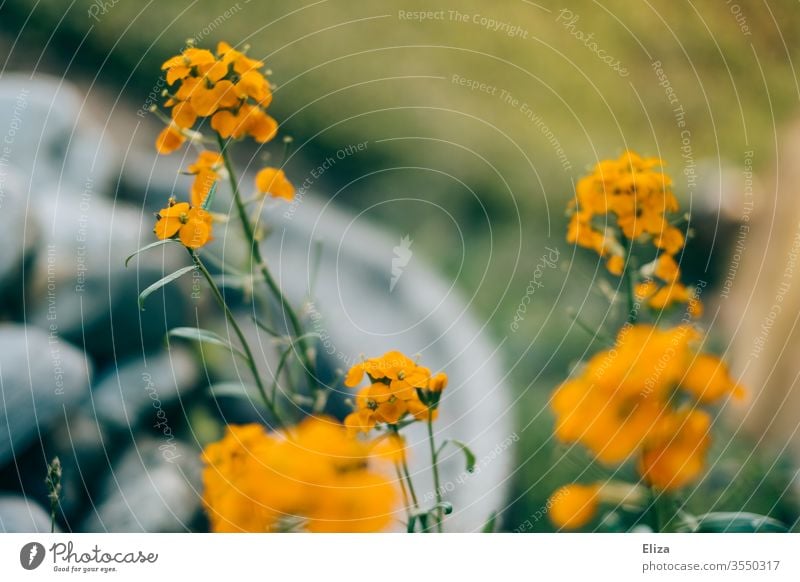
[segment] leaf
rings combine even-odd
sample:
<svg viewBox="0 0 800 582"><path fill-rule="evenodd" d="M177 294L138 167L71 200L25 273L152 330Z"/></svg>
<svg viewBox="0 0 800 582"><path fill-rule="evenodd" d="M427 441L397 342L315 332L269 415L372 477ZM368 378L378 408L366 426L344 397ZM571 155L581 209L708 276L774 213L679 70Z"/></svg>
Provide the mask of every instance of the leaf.
<svg viewBox="0 0 800 582"><path fill-rule="evenodd" d="M258 401L259 403L263 400L255 387L245 385L235 382L222 382L208 387L211 394L216 397L234 397L247 399L249 401Z"/></svg>
<svg viewBox="0 0 800 582"><path fill-rule="evenodd" d="M162 239L149 244L139 249L125 259L124 266L125 264L126 269L131 259L141 253L156 247L165 245L171 243L177 243L178 241L171 239Z"/></svg>
<svg viewBox="0 0 800 582"><path fill-rule="evenodd" d="M466 470L470 473L474 472L476 463L476 456L467 444L458 440L452 439L448 441L457 446L461 449L465 456L466 466Z"/></svg>
<svg viewBox="0 0 800 582"><path fill-rule="evenodd" d="M210 190L208 194L200 207L204 210L208 210L215 195L217 188L218 181L215 181L212 185Z"/></svg>
<svg viewBox="0 0 800 582"><path fill-rule="evenodd" d="M496 527L497 517L497 511L492 511L489 516L487 520L481 530L482 533L494 533Z"/></svg>
<svg viewBox="0 0 800 582"><path fill-rule="evenodd" d="M764 515L744 512L714 512L697 516L697 522L693 531L701 533L737 532L786 533L790 530L779 521Z"/></svg>
<svg viewBox="0 0 800 582"><path fill-rule="evenodd" d="M239 350L222 337L211 331L199 328L191 327L180 327L172 329L168 333L169 336L191 340L201 343L205 343L224 347L245 359L247 357Z"/></svg>
<svg viewBox="0 0 800 582"><path fill-rule="evenodd" d="M140 310L144 310L143 305L146 298L155 291L163 287L187 273L196 269L196 265L189 265L191 266L184 267L162 278L148 287L140 293L138 301Z"/></svg>

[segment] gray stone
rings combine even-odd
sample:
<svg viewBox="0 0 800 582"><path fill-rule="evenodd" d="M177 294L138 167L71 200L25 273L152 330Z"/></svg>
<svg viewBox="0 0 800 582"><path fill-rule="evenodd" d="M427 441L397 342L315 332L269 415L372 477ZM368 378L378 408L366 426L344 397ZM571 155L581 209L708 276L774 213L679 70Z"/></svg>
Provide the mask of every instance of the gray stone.
<svg viewBox="0 0 800 582"><path fill-rule="evenodd" d="M96 189L109 189L116 166L117 148L109 147L107 135L97 123L92 107L87 106L87 98L62 79L43 75L33 78L26 74L4 74L0 84L0 157L19 169L25 180L25 193L34 201L52 196L54 188L82 188L91 181Z"/></svg>
<svg viewBox="0 0 800 582"><path fill-rule="evenodd" d="M137 439L136 444L125 453L102 485L99 496L95 500L95 507L82 524L79 531L94 532L170 532L187 531L191 520L200 507L200 464L198 452L179 442L148 438Z"/></svg>
<svg viewBox="0 0 800 582"><path fill-rule="evenodd" d="M54 332L49 333L43 330L27 326L5 324L0 326L0 394L5 408L0 416L0 467L12 457L18 455L34 440L41 437L55 421L63 420L67 410L88 395L91 364L81 351L71 345Z"/></svg>
<svg viewBox="0 0 800 582"><path fill-rule="evenodd" d="M153 215L126 204L113 204L88 189L63 191L61 196L41 201L35 209L44 233L36 278L31 281L37 301L32 302L30 320L41 326L55 324L65 336L82 345L97 358L119 357L160 345L168 328L184 320L191 282L188 277L165 288L163 293L155 293L145 306L145 311L139 311L137 298L140 291L163 276L188 262L185 251L163 247L142 254L132 260L127 269L124 264L125 258L139 248L155 240L152 234Z"/></svg>
<svg viewBox="0 0 800 582"><path fill-rule="evenodd" d="M35 243L39 236L38 224L35 218L28 213L28 202L22 191L21 181L13 168L2 164L2 146L0 146L0 292L4 291L8 293L15 282L19 280L19 274L25 264L31 262L35 257ZM19 289L15 289L16 295L21 296Z"/></svg>
<svg viewBox="0 0 800 582"><path fill-rule="evenodd" d="M171 350L147 356L141 356L128 360L112 371L97 383L93 396L94 405L98 419L110 427L117 429L128 429L144 418L154 419L159 410L175 401L184 391L192 387L199 379L199 369L194 356L188 349L177 344L178 340L172 340Z"/></svg>
<svg viewBox="0 0 800 582"><path fill-rule="evenodd" d="M23 497L14 495L0 495L0 532L5 533L50 533L50 515L39 505L29 501ZM56 526L56 531L60 530Z"/></svg>

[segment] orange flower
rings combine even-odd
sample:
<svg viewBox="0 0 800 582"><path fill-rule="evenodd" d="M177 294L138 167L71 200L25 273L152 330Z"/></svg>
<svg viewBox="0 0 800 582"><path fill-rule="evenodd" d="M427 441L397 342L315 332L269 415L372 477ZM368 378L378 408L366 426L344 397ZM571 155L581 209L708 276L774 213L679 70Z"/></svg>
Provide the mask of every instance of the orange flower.
<svg viewBox="0 0 800 582"><path fill-rule="evenodd" d="M563 486L552 495L548 501L549 510L548 514L552 522L559 527L569 529L579 529L591 521L597 513L598 505L598 493L600 489L598 485L585 485L574 484Z"/></svg>
<svg viewBox="0 0 800 582"><path fill-rule="evenodd" d="M646 443L638 467L640 473L646 482L662 490L671 491L681 488L698 478L705 467L705 456L710 443L709 433L711 422L710 416L702 410L689 410L684 412L667 413L662 417Z"/></svg>
<svg viewBox="0 0 800 582"><path fill-rule="evenodd" d="M257 142L264 143L272 139L277 133L277 122L259 108L244 104L236 111L220 110L212 117L211 126L222 138L226 139L230 137L237 139L247 134L251 135Z"/></svg>
<svg viewBox="0 0 800 582"><path fill-rule="evenodd" d="M230 44L223 41L218 43L217 52L223 63L228 64L232 64L235 72L242 75L252 70L263 68L264 62L248 58L244 53L232 48Z"/></svg>
<svg viewBox="0 0 800 582"><path fill-rule="evenodd" d="M345 378L345 385L349 387L357 387L366 375L372 385L359 391L355 399L355 410L344 421L351 434L368 432L379 423L395 425L407 415L421 421L434 420L438 414L438 405L441 392L447 386L447 376L443 372L432 377L430 371L398 351L391 351L378 358L372 358L351 367Z"/></svg>
<svg viewBox="0 0 800 582"><path fill-rule="evenodd" d="M187 203L175 203L171 200L169 206L158 213L154 232L159 239L172 238L177 234L182 243L188 248L193 249L200 248L212 239L212 219L210 214L204 210L192 207Z"/></svg>
<svg viewBox="0 0 800 582"><path fill-rule="evenodd" d="M178 128L172 125L169 125L162 130L158 136L155 143L157 152L160 154L166 155L171 153L180 147L185 142L185 138Z"/></svg>
<svg viewBox="0 0 800 582"><path fill-rule="evenodd" d="M172 85L178 80L184 79L190 75L194 69L198 67L211 66L215 61L214 55L210 51L203 49L192 48L188 48L180 55L170 58L162 65L162 69L167 71L166 79L168 84Z"/></svg>
<svg viewBox="0 0 800 582"><path fill-rule="evenodd" d="M715 356L707 354L697 354L691 363L681 383L681 388L702 403L712 403L730 394L739 399L744 396L744 390L730 375L726 364Z"/></svg>
<svg viewBox="0 0 800 582"><path fill-rule="evenodd" d="M397 496L395 488L387 478L372 467L375 457L370 445L348 438L343 427L331 419L310 417L294 427L291 434L269 433L261 425L229 426L223 439L206 447L203 453L203 500L213 532L274 532L300 528L313 532L369 532L384 530L392 520Z"/></svg>
<svg viewBox="0 0 800 582"><path fill-rule="evenodd" d="M238 104L238 96L234 86L229 80L222 80L210 86L208 83L203 82L195 84L192 88L189 97L189 101L197 115L204 117L211 116L219 109L232 107Z"/></svg>
<svg viewBox="0 0 800 582"><path fill-rule="evenodd" d="M235 87L239 97L244 98L250 97L259 105L266 108L271 103L272 95L269 83L262 74L254 70L250 70L242 74Z"/></svg>
<svg viewBox="0 0 800 582"><path fill-rule="evenodd" d="M295 192L294 186L289 182L283 170L271 167L267 167L260 170L255 177L255 183L259 192L288 200L292 200L294 196Z"/></svg>

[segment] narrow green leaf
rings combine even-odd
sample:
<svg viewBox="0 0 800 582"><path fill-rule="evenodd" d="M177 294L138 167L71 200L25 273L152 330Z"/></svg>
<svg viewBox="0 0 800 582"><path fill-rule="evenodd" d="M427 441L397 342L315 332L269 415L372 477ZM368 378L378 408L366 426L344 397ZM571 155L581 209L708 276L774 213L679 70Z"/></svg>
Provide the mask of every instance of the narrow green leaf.
<svg viewBox="0 0 800 582"><path fill-rule="evenodd" d="M165 286L183 275L196 269L196 265L189 265L191 266L184 267L166 276L149 286L143 291L140 293L138 301L140 310L144 310L143 304L147 297L155 291Z"/></svg>
<svg viewBox="0 0 800 582"><path fill-rule="evenodd" d="M226 340L217 334L211 331L194 327L180 327L169 330L168 335L172 337L176 337L209 344L221 346L229 350L246 359L245 355Z"/></svg>
<svg viewBox="0 0 800 582"><path fill-rule="evenodd" d="M126 269L131 259L141 253L148 250L171 243L177 243L178 241L171 239L162 239L149 244L139 249L125 259L124 265Z"/></svg>
<svg viewBox="0 0 800 582"><path fill-rule="evenodd" d="M453 439L449 441L461 449L464 454L466 463L466 470L471 473L474 471L476 463L476 456L467 444L463 442L458 440Z"/></svg>
<svg viewBox="0 0 800 582"><path fill-rule="evenodd" d="M481 531L483 533L494 533L496 528L497 516L497 511L492 511L489 516Z"/></svg>

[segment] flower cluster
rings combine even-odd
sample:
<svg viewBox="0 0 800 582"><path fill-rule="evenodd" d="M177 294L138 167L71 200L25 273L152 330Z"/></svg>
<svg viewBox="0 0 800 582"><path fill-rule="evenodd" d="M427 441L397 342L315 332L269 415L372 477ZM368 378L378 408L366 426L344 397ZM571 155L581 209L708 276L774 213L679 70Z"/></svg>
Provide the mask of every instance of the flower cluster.
<svg viewBox="0 0 800 582"><path fill-rule="evenodd" d="M156 139L156 150L162 154L170 154L190 139L196 145L204 141L202 133L193 129L198 120L211 117L210 125L221 139L238 138L248 135L261 144L270 140L277 134L277 123L265 112L272 99L270 84L260 71L264 66L263 62L252 59L224 42L220 42L215 54L208 50L192 46L163 64L168 85L175 86L173 93L165 92L168 97L164 105L170 110L170 119L165 119L167 125ZM194 177L190 192L190 207L170 201L170 207L159 212L155 232L160 239L178 237L189 249L197 249L211 240L211 214L206 212L211 191L221 178L229 177L226 170L226 152L201 149L193 163L188 166L187 173ZM256 193L291 200L296 190L280 168L266 167L258 172L255 179Z"/></svg>
<svg viewBox="0 0 800 582"><path fill-rule="evenodd" d="M730 375L726 366L718 357L695 350L701 336L692 326L684 325L662 330L648 325L639 324L623 327L613 347L595 354L581 369L580 374L564 383L553 394L551 405L556 418L556 437L565 442L578 442L589 448L599 461L609 464L620 463L633 456L638 457L637 470L647 484L664 491L676 490L695 480L702 472L710 439L711 416L699 406L715 403L729 396L740 397L744 392ZM572 523L553 514L554 519L567 527Z"/></svg>
<svg viewBox="0 0 800 582"><path fill-rule="evenodd" d="M198 120L211 117L210 126L223 138L239 138L248 135L261 144L273 139L277 133L277 122L265 112L272 99L272 91L269 83L261 71L265 63L250 58L227 43L220 41L215 54L205 49L190 47L165 62L162 67L166 72L167 83L174 88L165 106L171 109L171 123L161 132L155 144L160 153L167 155L182 145Z"/></svg>
<svg viewBox="0 0 800 582"><path fill-rule="evenodd" d="M352 367L345 378L345 386L356 388L367 377L369 384L358 392L355 399L355 411L346 417L345 424L352 433L367 432L380 423L395 425L408 415L418 420L435 420L438 413L438 406L440 397L447 384L447 376L443 373L432 375L429 369L419 365L410 358L397 351L390 351L380 357L368 359Z"/></svg>
<svg viewBox="0 0 800 582"><path fill-rule="evenodd" d="M629 250L635 242L651 242L660 252L658 257L641 270L646 279L636 289L637 297L654 309L665 309L677 303L688 303L693 316L700 316L701 304L680 281L680 270L673 257L683 248L685 240L682 231L670 223L668 215L679 210L678 202L671 189L671 179L658 169L665 165L659 158L643 158L633 152L627 151L618 160L605 160L597 164L592 173L580 179L576 187L576 199L570 205L571 218L568 226L567 241L593 250L606 260L606 266L613 275L620 276L630 258Z"/></svg>
<svg viewBox="0 0 800 582"><path fill-rule="evenodd" d="M267 532L299 530L314 532L370 532L384 530L392 520L397 498L394 484L375 468L383 456L391 458L400 450L394 441L384 441L372 451L372 445L348 437L344 428L334 420L321 417L309 417L287 432L268 433L261 425L229 425L225 436L218 442L208 445L203 454L203 500L214 532Z"/></svg>
<svg viewBox="0 0 800 582"><path fill-rule="evenodd" d="M168 239L176 236L188 249L196 249L201 247L212 239L212 216L205 210L185 202L178 203L171 197L167 207L158 212L154 232L159 239Z"/></svg>

